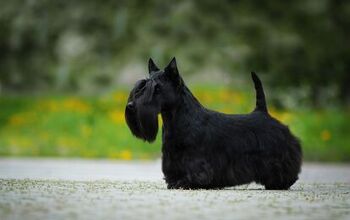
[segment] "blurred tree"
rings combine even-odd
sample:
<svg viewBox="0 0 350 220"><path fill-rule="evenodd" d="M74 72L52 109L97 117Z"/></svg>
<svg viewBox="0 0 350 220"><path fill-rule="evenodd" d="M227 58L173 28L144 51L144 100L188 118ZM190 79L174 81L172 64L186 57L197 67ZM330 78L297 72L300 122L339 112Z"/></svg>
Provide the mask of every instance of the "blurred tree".
<svg viewBox="0 0 350 220"><path fill-rule="evenodd" d="M15 0L3 2L0 8L0 82L3 93L12 92L56 90L61 91L77 91L90 86L101 88L108 87L121 67L125 64L152 56L159 58L164 64L172 55L180 56L187 70L205 68L208 63L219 68L244 72L255 70L266 74L266 78L271 85L283 88L289 87L298 88L308 85L314 106L322 104L325 88L333 88L338 99L349 103L350 61L350 2L345 0L299 0L286 2L274 0L224 1L199 0L187 1L136 0L106 1L102 2L96 0L88 1L30 0L26 1Z"/></svg>
<svg viewBox="0 0 350 220"><path fill-rule="evenodd" d="M343 101L349 102L350 94L348 83L350 80L350 44L347 42L350 37L350 6L349 1L297 1L281 4L274 4L275 1L267 1L267 4L259 5L257 1L249 11L257 11L256 20L265 20L268 28L254 27L244 28L246 37L250 39L249 43L254 48L247 60L247 66L263 70L271 75L271 81L274 86L299 86L304 83L311 87L311 99L314 105L319 105L322 100L322 94L321 89L327 86L335 86L338 90L338 97Z"/></svg>

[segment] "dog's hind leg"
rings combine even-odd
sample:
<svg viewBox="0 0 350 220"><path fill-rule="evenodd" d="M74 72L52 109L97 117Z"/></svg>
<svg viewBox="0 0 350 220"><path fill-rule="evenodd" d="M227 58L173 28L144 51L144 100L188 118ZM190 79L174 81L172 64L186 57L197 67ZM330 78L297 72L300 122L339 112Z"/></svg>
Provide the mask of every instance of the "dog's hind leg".
<svg viewBox="0 0 350 220"><path fill-rule="evenodd" d="M270 190L288 190L298 179L298 173L293 171L294 170L289 170L284 166L283 165L274 163L273 167L270 167L271 170L269 172L265 173L265 175L262 181L261 180L261 184L265 186L265 189Z"/></svg>
<svg viewBox="0 0 350 220"><path fill-rule="evenodd" d="M281 182L276 182L278 181L274 182L266 183L265 185L265 189L268 190L287 190L296 182L298 178L297 177L295 178L286 180Z"/></svg>

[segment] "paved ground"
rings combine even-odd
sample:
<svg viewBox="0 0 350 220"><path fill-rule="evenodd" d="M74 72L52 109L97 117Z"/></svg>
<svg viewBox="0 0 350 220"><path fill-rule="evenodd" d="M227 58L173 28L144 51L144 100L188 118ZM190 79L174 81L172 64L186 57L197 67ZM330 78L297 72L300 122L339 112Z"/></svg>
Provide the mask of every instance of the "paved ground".
<svg viewBox="0 0 350 220"><path fill-rule="evenodd" d="M350 165L337 165L305 164L299 181L288 191L265 191L261 186L253 184L222 190L201 190L195 191L167 190L163 181L160 169L160 162L142 162L130 163L107 161L41 159L37 160L27 159L4 159L0 160L0 219L136 219L259 219L350 219Z"/></svg>

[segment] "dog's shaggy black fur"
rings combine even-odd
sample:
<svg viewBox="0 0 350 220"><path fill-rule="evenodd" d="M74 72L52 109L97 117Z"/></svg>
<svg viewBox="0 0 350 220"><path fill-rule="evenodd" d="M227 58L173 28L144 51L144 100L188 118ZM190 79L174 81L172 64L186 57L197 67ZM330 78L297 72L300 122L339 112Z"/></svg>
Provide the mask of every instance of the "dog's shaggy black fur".
<svg viewBox="0 0 350 220"><path fill-rule="evenodd" d="M163 119L162 150L162 170L169 189L199 189L222 188L228 186L234 186L254 182L264 185L266 189L274 189L278 190L289 189L296 181L301 168L302 156L301 147L297 138L293 136L288 128L269 115L265 101L265 97L262 85L256 74L252 73L257 98L255 110L249 114L235 115L222 113L210 110L202 106L186 86L178 72L175 57L164 70L160 70L150 58L149 63L149 78L138 81L130 94L125 114L127 123L130 129L135 136L149 142L155 141L158 129L158 114L160 113Z"/></svg>

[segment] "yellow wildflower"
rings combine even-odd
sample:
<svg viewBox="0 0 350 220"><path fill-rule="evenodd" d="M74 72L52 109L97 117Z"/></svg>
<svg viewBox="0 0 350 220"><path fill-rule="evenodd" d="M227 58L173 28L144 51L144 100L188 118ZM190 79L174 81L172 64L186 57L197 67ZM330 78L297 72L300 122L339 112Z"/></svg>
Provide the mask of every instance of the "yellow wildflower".
<svg viewBox="0 0 350 220"><path fill-rule="evenodd" d="M244 98L242 94L237 92L231 91L226 89L219 92L219 97L220 101L228 103L241 104L243 103Z"/></svg>
<svg viewBox="0 0 350 220"><path fill-rule="evenodd" d="M244 97L243 98L242 94L238 93L230 93L232 94L233 102L236 104L241 104L243 103Z"/></svg>
<svg viewBox="0 0 350 220"><path fill-rule="evenodd" d="M56 143L57 146L68 147L72 148L77 147L79 147L81 144L79 140L79 139L74 138L65 136L59 136L61 137L57 138Z"/></svg>
<svg viewBox="0 0 350 220"><path fill-rule="evenodd" d="M289 112L280 112L276 111L273 107L269 109L269 111L270 115L282 122L285 123L289 123L293 118L293 114Z"/></svg>
<svg viewBox="0 0 350 220"><path fill-rule="evenodd" d="M126 102L127 96L128 95L124 92L120 91L113 94L113 99L118 102Z"/></svg>
<svg viewBox="0 0 350 220"><path fill-rule="evenodd" d="M321 139L324 141L329 141L331 138L331 133L327 130L323 130L320 135Z"/></svg>
<svg viewBox="0 0 350 220"><path fill-rule="evenodd" d="M288 123L290 122L292 118L292 114L288 112L279 112L281 113L277 113L276 116L277 119L284 123Z"/></svg>
<svg viewBox="0 0 350 220"><path fill-rule="evenodd" d="M85 113L89 111L90 109L89 105L88 105L82 101L78 99L74 98L68 98L70 99L66 99L63 103L63 109L70 111L73 111L81 113Z"/></svg>
<svg viewBox="0 0 350 220"><path fill-rule="evenodd" d="M225 89L225 90L220 91L219 96L220 101L227 102L232 101L232 96L230 92L230 91Z"/></svg>
<svg viewBox="0 0 350 220"><path fill-rule="evenodd" d="M132 155L130 151L126 150L124 150L120 152L120 155L119 155L122 160L131 160L132 159Z"/></svg>
<svg viewBox="0 0 350 220"><path fill-rule="evenodd" d="M8 125L13 126L20 126L24 124L28 124L36 120L36 116L35 112L30 111L28 112L23 112L12 115L8 120Z"/></svg>
<svg viewBox="0 0 350 220"><path fill-rule="evenodd" d="M60 109L57 102L53 100L48 100L50 101L45 102L42 104L44 108L47 107L49 111L54 112L56 112Z"/></svg>
<svg viewBox="0 0 350 220"><path fill-rule="evenodd" d="M199 93L197 96L201 103L202 102L206 104L211 104L209 103L213 102L213 98L211 94L209 93Z"/></svg>
<svg viewBox="0 0 350 220"><path fill-rule="evenodd" d="M114 123L119 124L124 123L125 121L124 116L124 112L119 110L112 110L114 111L110 111L108 114L109 117Z"/></svg>
<svg viewBox="0 0 350 220"><path fill-rule="evenodd" d="M14 115L10 117L9 121L9 125L14 126L18 126L24 124L25 120L26 119L22 116L24 115Z"/></svg>

